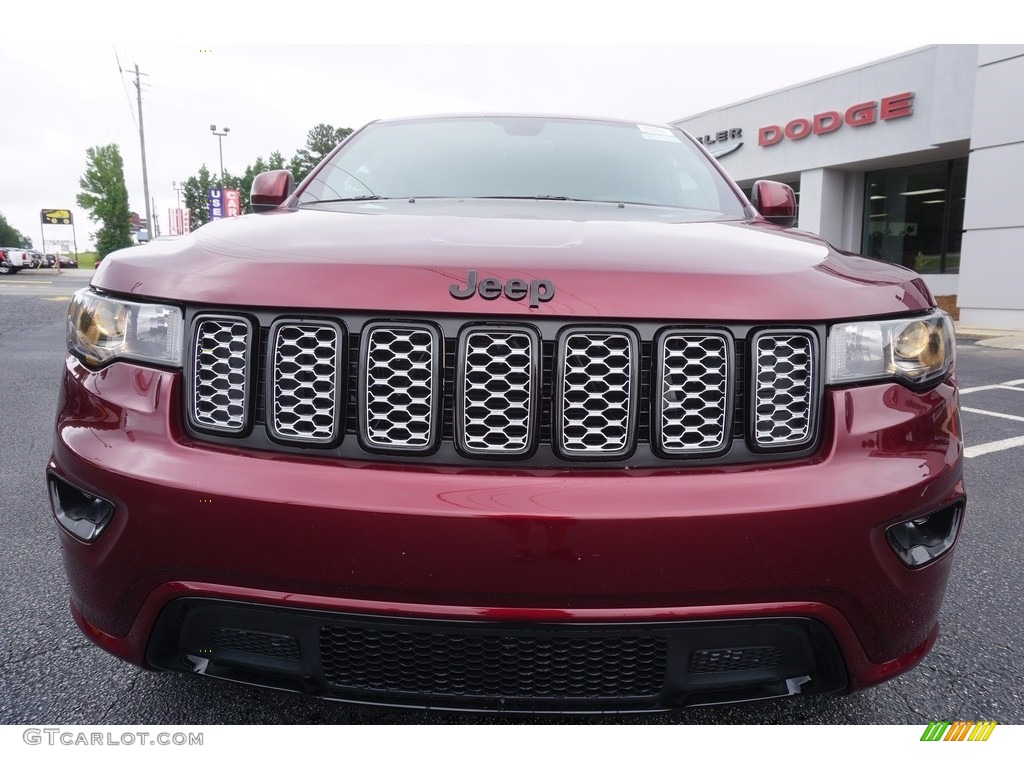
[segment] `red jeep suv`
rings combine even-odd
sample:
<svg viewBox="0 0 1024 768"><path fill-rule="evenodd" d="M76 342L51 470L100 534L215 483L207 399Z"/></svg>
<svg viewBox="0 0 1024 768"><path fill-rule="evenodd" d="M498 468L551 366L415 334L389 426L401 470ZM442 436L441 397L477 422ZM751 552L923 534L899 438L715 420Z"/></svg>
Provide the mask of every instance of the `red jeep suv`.
<svg viewBox="0 0 1024 768"><path fill-rule="evenodd" d="M918 276L902 267L836 251L818 237L793 230L794 196L782 183L758 182L749 201L694 138L671 127L608 120L484 115L377 121L349 136L296 188L288 171L265 172L253 184L250 215L214 222L183 238L114 253L70 304L66 360L47 480L71 591L71 612L84 633L108 652L148 668L185 671L353 702L470 710L623 712L851 690L878 683L911 668L930 648L965 506L952 325Z"/></svg>

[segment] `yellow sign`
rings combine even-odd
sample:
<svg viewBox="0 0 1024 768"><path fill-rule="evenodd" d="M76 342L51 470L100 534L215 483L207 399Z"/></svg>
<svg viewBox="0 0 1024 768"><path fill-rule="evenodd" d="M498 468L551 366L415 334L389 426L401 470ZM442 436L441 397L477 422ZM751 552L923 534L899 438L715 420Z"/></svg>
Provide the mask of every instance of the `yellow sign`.
<svg viewBox="0 0 1024 768"><path fill-rule="evenodd" d="M41 212L41 222L45 224L73 224L73 219L72 213L66 209L43 209Z"/></svg>

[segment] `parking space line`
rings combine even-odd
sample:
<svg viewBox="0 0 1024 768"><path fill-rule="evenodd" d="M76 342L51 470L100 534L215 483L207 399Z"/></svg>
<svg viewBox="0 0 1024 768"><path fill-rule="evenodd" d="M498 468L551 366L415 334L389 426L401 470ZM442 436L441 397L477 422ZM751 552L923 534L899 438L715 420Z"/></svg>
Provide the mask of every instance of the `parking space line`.
<svg viewBox="0 0 1024 768"><path fill-rule="evenodd" d="M1024 446L1024 436L1020 437L1012 438L966 447L964 451L965 458L971 458L1016 447Z"/></svg>
<svg viewBox="0 0 1024 768"><path fill-rule="evenodd" d="M1024 385L1024 379L1018 379L997 384L985 385L967 388L962 388L959 390L960 394L969 394L975 392L1004 388L1009 389L1014 389L1020 385Z"/></svg>
<svg viewBox="0 0 1024 768"><path fill-rule="evenodd" d="M1024 422L1024 417L979 409L967 407L961 407L961 411L983 415L990 416L1012 420Z"/></svg>

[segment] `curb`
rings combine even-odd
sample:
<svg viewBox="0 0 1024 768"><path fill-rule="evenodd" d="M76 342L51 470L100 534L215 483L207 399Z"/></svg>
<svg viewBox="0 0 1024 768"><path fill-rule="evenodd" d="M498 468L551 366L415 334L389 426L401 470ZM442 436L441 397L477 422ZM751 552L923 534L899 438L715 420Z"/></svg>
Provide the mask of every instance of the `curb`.
<svg viewBox="0 0 1024 768"><path fill-rule="evenodd" d="M962 327L955 323L955 330L957 338L962 339L974 340L978 345L998 348L1020 350L1024 351L1024 331L1009 331L1005 329L994 329Z"/></svg>

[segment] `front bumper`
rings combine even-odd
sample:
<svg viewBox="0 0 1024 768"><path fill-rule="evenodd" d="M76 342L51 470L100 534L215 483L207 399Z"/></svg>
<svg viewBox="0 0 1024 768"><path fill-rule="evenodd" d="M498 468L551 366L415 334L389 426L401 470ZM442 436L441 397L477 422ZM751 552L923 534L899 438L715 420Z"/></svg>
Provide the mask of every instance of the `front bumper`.
<svg viewBox="0 0 1024 768"><path fill-rule="evenodd" d="M944 384L920 395L890 383L827 393L821 449L807 459L712 469L660 470L518 470L384 465L302 458L216 447L192 441L181 428L180 376L120 362L94 373L69 357L58 412L50 476L111 501L115 510L103 535L86 544L59 527L74 613L82 629L106 649L135 663L218 673L229 657L197 663L179 614L181 606L227 606L284 612L283 625L301 627L313 611L321 627L355 619L495 623L515 633L657 626L669 637L699 637L701 629L770 620L784 627L817 625L831 638L809 656L818 667L832 665L828 642L835 642L835 666L846 669L825 687L851 689L880 682L916 664L933 642L951 559L947 554L919 569L905 568L885 540L887 527L963 502L962 459L954 388ZM391 697L328 688L319 695L391 703ZM256 622L251 631L275 634L282 624ZM724 648L760 646L729 634ZM686 702L674 694L656 701L658 708ZM788 678L778 672L772 690Z"/></svg>

